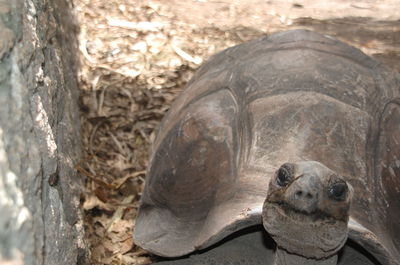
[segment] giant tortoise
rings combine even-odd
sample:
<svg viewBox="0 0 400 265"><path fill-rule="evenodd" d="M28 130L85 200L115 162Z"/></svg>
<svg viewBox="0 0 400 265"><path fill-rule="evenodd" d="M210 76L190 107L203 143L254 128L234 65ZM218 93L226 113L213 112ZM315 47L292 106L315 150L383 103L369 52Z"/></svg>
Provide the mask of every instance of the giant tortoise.
<svg viewBox="0 0 400 265"><path fill-rule="evenodd" d="M177 260L160 262L164 264L274 264L278 265L333 264L400 264L400 82L397 74L360 51L331 37L305 30L294 30L273 35L227 49L214 56L199 69L184 91L174 103L163 121L156 139L134 232L135 243L147 250L162 257L184 257Z"/></svg>

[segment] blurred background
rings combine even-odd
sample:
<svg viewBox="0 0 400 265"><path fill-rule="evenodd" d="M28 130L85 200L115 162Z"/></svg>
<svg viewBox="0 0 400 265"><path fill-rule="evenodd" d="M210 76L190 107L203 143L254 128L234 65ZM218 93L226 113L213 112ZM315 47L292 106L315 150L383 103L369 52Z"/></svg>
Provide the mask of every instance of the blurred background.
<svg viewBox="0 0 400 265"><path fill-rule="evenodd" d="M132 232L140 198L143 189L151 144L155 138L158 125L174 99L184 87L197 68L212 55L228 47L279 31L297 28L304 28L331 35L360 49L368 54L400 72L400 0L363 0L357 1L335 0L326 1L308 0L267 1L251 0L244 1L212 0L74 0L75 9L81 29L79 34L81 66L80 76L82 131L85 155L76 168L85 181L85 191L81 199L85 214L85 226L91 246L92 264L149 264L154 258L134 244Z"/></svg>

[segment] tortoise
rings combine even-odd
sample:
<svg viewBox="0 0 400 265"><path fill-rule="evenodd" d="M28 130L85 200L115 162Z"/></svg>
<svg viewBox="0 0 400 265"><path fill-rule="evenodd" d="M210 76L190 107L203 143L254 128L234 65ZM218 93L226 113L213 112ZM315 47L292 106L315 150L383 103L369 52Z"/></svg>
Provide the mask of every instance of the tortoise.
<svg viewBox="0 0 400 265"><path fill-rule="evenodd" d="M400 264L400 203L398 199L400 187L400 79L398 74L357 49L331 37L307 30L299 29L275 34L229 48L215 55L199 69L175 102L162 122L154 144L147 178L135 226L134 237L136 244L159 256L180 259L164 261L160 264L369 264L393 265Z"/></svg>

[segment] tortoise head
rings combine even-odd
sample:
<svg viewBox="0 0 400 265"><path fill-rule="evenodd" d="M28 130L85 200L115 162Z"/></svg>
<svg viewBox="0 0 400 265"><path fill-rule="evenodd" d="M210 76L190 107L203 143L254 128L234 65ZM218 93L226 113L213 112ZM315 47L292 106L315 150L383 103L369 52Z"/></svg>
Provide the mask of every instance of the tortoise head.
<svg viewBox="0 0 400 265"><path fill-rule="evenodd" d="M349 212L352 193L352 188L343 178L319 162L310 161L295 163L285 163L276 172L270 183L262 214L264 227L277 243L278 247L284 249L290 253L296 254L307 258L322 259L332 256L343 246L347 238L348 230L347 225L349 218Z"/></svg>

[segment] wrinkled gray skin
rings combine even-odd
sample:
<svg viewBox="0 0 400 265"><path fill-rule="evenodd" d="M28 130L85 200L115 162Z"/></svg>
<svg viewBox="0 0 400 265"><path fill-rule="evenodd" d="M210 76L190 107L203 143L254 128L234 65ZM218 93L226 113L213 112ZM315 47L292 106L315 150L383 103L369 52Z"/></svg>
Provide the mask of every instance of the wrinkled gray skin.
<svg viewBox="0 0 400 265"><path fill-rule="evenodd" d="M270 181L267 199L265 201L262 214L264 227L274 239L278 246L275 256L275 265L315 264L322 265L337 265L337 253L346 241L348 234L347 226L352 195L352 188L337 174L320 163L313 161L306 161L292 164L288 163L284 164Z"/></svg>
<svg viewBox="0 0 400 265"><path fill-rule="evenodd" d="M188 257L177 260L166 261L155 263L161 265L235 265L274 265L275 255L280 257L290 258L287 252L279 251L275 251L275 245L273 245L273 241L264 230L257 226L247 231L241 231L240 235L225 242L203 252L194 254ZM370 259L370 256L361 254L359 246L348 242L339 252L338 259L338 265L376 265L381 264ZM327 265L326 261L305 259L308 263L304 264ZM301 263L294 263L300 265L304 265ZM296 256L297 260L300 257Z"/></svg>
<svg viewBox="0 0 400 265"><path fill-rule="evenodd" d="M338 253L346 241L348 233L347 224L349 217L349 211L353 188L334 172L317 161L306 161L296 163L286 163L276 172L269 185L267 197L264 204L262 214L264 227L272 237L277 244L275 252L270 248L266 248L261 244L257 246L254 234L247 235L238 240L237 244L227 243L217 247L218 251L193 256L186 260L163 262L159 264L238 264L242 265L249 264L294 265L338 265ZM339 264L373 264L360 256L349 250ZM359 258L362 263L356 263Z"/></svg>

